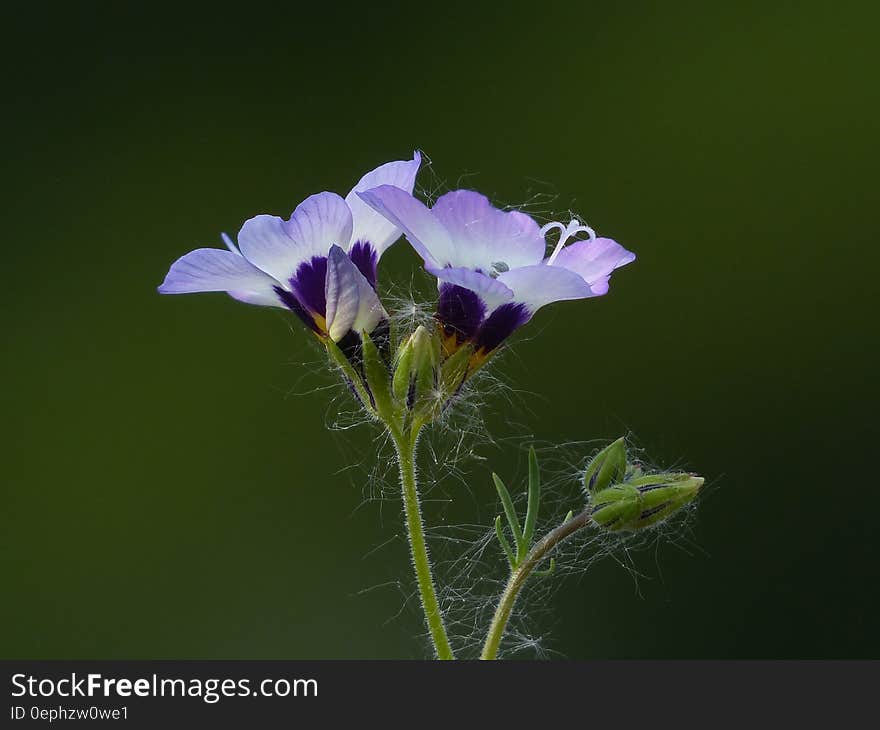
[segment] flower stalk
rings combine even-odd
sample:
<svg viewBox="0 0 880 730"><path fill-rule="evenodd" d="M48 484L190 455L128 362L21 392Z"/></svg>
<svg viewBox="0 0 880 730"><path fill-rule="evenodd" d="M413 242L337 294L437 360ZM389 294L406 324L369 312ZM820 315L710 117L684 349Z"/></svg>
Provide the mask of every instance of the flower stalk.
<svg viewBox="0 0 880 730"><path fill-rule="evenodd" d="M493 660L497 658L498 651L511 614L522 587L536 568L558 544L562 542L579 530L584 528L590 524L590 508L567 520L563 524L552 530L543 537L512 570L496 609L485 640L480 659L485 660Z"/></svg>
<svg viewBox="0 0 880 730"><path fill-rule="evenodd" d="M448 637L437 597L423 526L416 477L415 456L419 430L411 430L405 433L393 427L389 427L397 452L406 525L412 561L419 589L420 598L425 618L432 640L436 656L439 660L452 660L454 656Z"/></svg>
<svg viewBox="0 0 880 730"><path fill-rule="evenodd" d="M437 420L450 400L457 394L468 374L468 360L472 348L464 347L454 356L441 363L439 333L420 326L402 343L392 363L367 331L360 332L360 349L355 349L353 360L328 337L323 340L332 361L338 367L365 409L383 425L394 443L399 468L406 529L412 562L419 591L420 600L436 657L443 660L455 659L446 630L436 591L420 507L416 473L416 454L419 434L423 428Z"/></svg>

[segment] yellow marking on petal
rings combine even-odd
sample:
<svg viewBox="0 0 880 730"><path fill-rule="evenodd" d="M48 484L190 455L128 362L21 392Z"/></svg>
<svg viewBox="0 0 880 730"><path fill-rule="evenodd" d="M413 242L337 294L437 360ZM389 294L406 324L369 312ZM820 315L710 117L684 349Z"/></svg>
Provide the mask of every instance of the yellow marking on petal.
<svg viewBox="0 0 880 730"><path fill-rule="evenodd" d="M474 352L469 361L468 378L472 375L488 362L496 352L497 348L493 350L487 350L483 346Z"/></svg>
<svg viewBox="0 0 880 730"><path fill-rule="evenodd" d="M441 340L442 354L444 360L454 354L464 345L469 341L460 337L457 332L451 328L447 329L441 321L437 320L437 330Z"/></svg>
<svg viewBox="0 0 880 730"><path fill-rule="evenodd" d="M325 317L321 315L315 313L309 312L313 320L318 328L326 335L330 334L329 333Z"/></svg>
<svg viewBox="0 0 880 730"><path fill-rule="evenodd" d="M448 335L441 330L441 340L444 357L448 358L461 348L462 343L455 334Z"/></svg>

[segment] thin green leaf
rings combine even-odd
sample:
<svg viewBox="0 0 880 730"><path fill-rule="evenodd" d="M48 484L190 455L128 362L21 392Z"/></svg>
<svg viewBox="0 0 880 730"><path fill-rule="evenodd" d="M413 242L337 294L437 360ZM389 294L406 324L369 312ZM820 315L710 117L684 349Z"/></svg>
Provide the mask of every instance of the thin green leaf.
<svg viewBox="0 0 880 730"><path fill-rule="evenodd" d="M527 509L523 534L524 551L527 551L531 545L533 539L540 503L540 472L536 453L534 447L531 447L529 451L529 467L528 498Z"/></svg>
<svg viewBox="0 0 880 730"><path fill-rule="evenodd" d="M516 561L510 545L508 541L504 535L502 526L501 515L498 515L495 520L495 530L497 538L506 556L511 569L512 571L516 566Z"/></svg>
<svg viewBox="0 0 880 730"><path fill-rule="evenodd" d="M518 518L508 490L501 479L497 474L493 473L492 477L510 527L513 537L518 549L517 552L519 554L522 541L522 532Z"/></svg>

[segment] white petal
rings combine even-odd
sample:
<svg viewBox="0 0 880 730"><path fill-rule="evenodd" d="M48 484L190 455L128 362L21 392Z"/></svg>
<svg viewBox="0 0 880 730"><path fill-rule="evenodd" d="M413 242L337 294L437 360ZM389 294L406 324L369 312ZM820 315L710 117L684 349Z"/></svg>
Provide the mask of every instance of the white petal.
<svg viewBox="0 0 880 730"><path fill-rule="evenodd" d="M337 342L352 330L358 333L364 331L371 332L381 320L388 317L373 288L344 251L339 246L333 246L329 252L325 293L327 302L326 317L327 326L330 337Z"/></svg>
<svg viewBox="0 0 880 730"><path fill-rule="evenodd" d="M238 235L238 243L242 255L252 264L281 282L287 282L299 263L307 256L302 247L292 240L285 230L285 223L280 217L264 214L253 217L245 222Z"/></svg>
<svg viewBox="0 0 880 730"><path fill-rule="evenodd" d="M238 241L242 255L255 265L278 280L286 283L295 272L300 264L317 256L326 257L331 245L336 244L347 247L351 233L351 213L341 196L326 192L310 196L295 209L289 221L284 221L277 216L260 215L246 221L239 234Z"/></svg>
<svg viewBox="0 0 880 730"><path fill-rule="evenodd" d="M352 225L352 212L340 195L328 192L322 192L311 196L297 206L285 228L289 236L296 242L308 250L309 257L328 255L331 246L337 245L347 250L351 241Z"/></svg>
<svg viewBox="0 0 880 730"><path fill-rule="evenodd" d="M484 270L487 274L494 270L503 270L540 263L544 258L546 243L538 225L531 217L518 211L503 211L494 207L484 195L470 190L458 190L443 194L431 209L434 215L443 225L452 239L456 257L452 265Z"/></svg>
<svg viewBox="0 0 880 730"><path fill-rule="evenodd" d="M281 308L288 308L283 304L275 291L247 291L235 290L227 292L231 297L244 303L263 306L269 306Z"/></svg>
<svg viewBox="0 0 880 730"><path fill-rule="evenodd" d="M492 278L481 273L465 268L437 268L429 267L426 269L440 281L460 286L476 293L486 305L486 311L487 315L503 303L510 301L515 297L512 289L497 279Z"/></svg>
<svg viewBox="0 0 880 730"><path fill-rule="evenodd" d="M539 264L531 266L521 267L499 275L498 279L514 291L514 301L524 303L532 313L545 305L556 301L587 298L595 295L588 284L577 273L561 267Z"/></svg>
<svg viewBox="0 0 880 730"><path fill-rule="evenodd" d="M282 306L272 288L278 284L273 278L251 264L240 255L226 250L205 248L191 251L173 263L163 283L159 288L159 293L170 294L222 291L248 294L251 299L241 299L253 303L275 306Z"/></svg>
<svg viewBox="0 0 880 730"><path fill-rule="evenodd" d="M608 237L576 242L561 249L552 266L562 267L572 270L578 274L591 285L595 293L599 294L597 285L604 282L605 290L603 294L607 291L607 283L608 277L612 271L635 260L635 255Z"/></svg>
<svg viewBox="0 0 880 730"><path fill-rule="evenodd" d="M410 243L423 258L427 266L442 267L453 264L455 256L452 240L444 227L423 204L408 193L394 186L384 185L357 194L362 200L402 230Z"/></svg>
<svg viewBox="0 0 880 730"><path fill-rule="evenodd" d="M382 185L389 185L400 189L408 193L412 193L416 177L421 161L421 155L416 151L412 160L389 162L364 175L345 199L352 213L353 225L351 245L358 241L371 244L380 257L384 251L400 237L402 230L376 210L368 205L357 194Z"/></svg>

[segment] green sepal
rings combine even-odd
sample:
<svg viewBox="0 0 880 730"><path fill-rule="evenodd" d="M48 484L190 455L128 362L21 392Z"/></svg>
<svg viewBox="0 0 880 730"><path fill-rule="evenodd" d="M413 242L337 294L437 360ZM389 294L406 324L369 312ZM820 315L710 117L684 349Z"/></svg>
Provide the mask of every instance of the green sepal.
<svg viewBox="0 0 880 730"><path fill-rule="evenodd" d="M395 416L394 405L391 394L390 374L387 366L375 344L367 332L362 332L363 366L367 384L372 395L376 413L389 424Z"/></svg>
<svg viewBox="0 0 880 730"><path fill-rule="evenodd" d="M631 524L639 516L640 492L634 487L622 483L597 492L591 498L591 519L597 526L610 531L616 531L632 529Z"/></svg>
<svg viewBox="0 0 880 730"><path fill-rule="evenodd" d="M431 423L441 415L444 406L458 391L465 379L468 371L469 359L474 349L469 345L465 345L444 361L429 378L430 371L424 367L421 372L423 379L417 385L419 391L413 411L413 422L423 424ZM431 337L431 348L429 356L433 362L435 356L439 359L439 339Z"/></svg>
<svg viewBox="0 0 880 730"><path fill-rule="evenodd" d="M419 325L412 335L413 349L413 368L416 386L417 398L422 399L426 398L430 401L435 395L438 378L438 369L440 360L441 342L439 337L436 333L432 335L424 326Z"/></svg>
<svg viewBox="0 0 880 730"><path fill-rule="evenodd" d="M345 355L334 341L328 337L322 339L324 345L331 359L340 369L351 384L364 407L373 412L372 402L368 391L360 375Z"/></svg>
<svg viewBox="0 0 880 730"><path fill-rule="evenodd" d="M641 529L655 524L667 518L694 499L704 483L704 478L684 473L669 473L644 476L630 482L640 493L640 512L631 529Z"/></svg>
<svg viewBox="0 0 880 730"><path fill-rule="evenodd" d="M584 476L584 485L588 494L592 495L605 489L613 484L624 480L627 468L625 439L621 437L595 455L587 467Z"/></svg>
<svg viewBox="0 0 880 730"><path fill-rule="evenodd" d="M702 479L686 472L664 472L652 474L641 474L628 479L626 483L643 490L650 487L661 486L681 486L694 479L701 480Z"/></svg>
<svg viewBox="0 0 880 730"><path fill-rule="evenodd" d="M473 347L469 344L464 344L442 363L440 374L440 386L446 398L452 397L459 389L464 382L467 376L470 359L473 353Z"/></svg>
<svg viewBox="0 0 880 730"><path fill-rule="evenodd" d="M413 348L411 339L409 339L401 345L397 358L392 383L392 388L394 397L399 403L404 404L407 402L411 383L413 354Z"/></svg>
<svg viewBox="0 0 880 730"><path fill-rule="evenodd" d="M595 524L609 531L636 531L656 524L667 518L694 499L704 483L704 478L684 473L661 473L642 476L598 492L591 497L592 509L591 518Z"/></svg>

